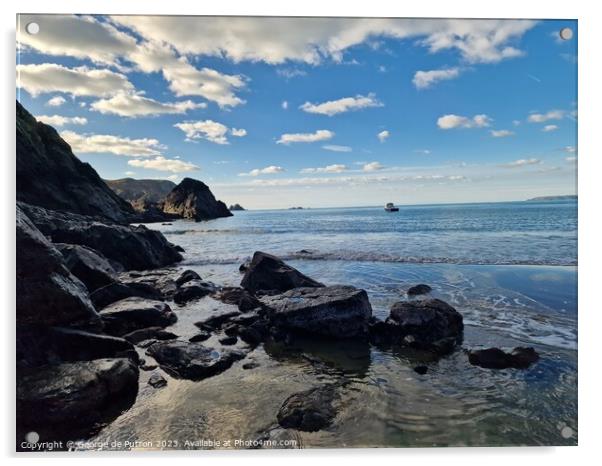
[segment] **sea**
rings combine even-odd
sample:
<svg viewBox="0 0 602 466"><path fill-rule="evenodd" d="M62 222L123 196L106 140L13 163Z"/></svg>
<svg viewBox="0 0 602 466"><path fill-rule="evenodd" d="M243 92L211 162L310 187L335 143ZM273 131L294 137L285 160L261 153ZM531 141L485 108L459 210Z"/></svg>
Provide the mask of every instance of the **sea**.
<svg viewBox="0 0 602 466"><path fill-rule="evenodd" d="M238 364L222 374L197 382L168 378L168 386L157 391L142 381L137 404L94 437L99 442L121 439L143 442L177 441L161 448L187 448L227 439L251 441L276 425L276 414L284 399L293 393L345 377L351 382L344 386L340 409L332 426L315 433L294 432L296 445L305 448L565 445L577 444L577 201L548 201L400 206L399 212L386 212L382 206L366 207L236 211L232 217L196 223L184 220L146 225L185 249L181 269L194 269L205 279L221 285L238 286L242 277L237 267L259 250L277 255L307 275L326 284L349 284L366 290L376 317L386 318L392 303L406 299L405 290L421 282L433 287L432 295L453 305L464 316L465 332L462 347L447 357L434 361L401 349L384 350L365 343L298 341L293 351L274 344L261 345L247 357L259 366L247 371ZM509 349L519 346L532 346L540 353L540 361L527 370L490 370L469 365L465 351L493 346ZM183 308L173 305L179 319L173 330L184 338L195 334L194 322L223 310L223 305L208 297ZM412 369L418 364L427 364L428 373L420 376ZM217 335L205 343L218 346Z"/></svg>

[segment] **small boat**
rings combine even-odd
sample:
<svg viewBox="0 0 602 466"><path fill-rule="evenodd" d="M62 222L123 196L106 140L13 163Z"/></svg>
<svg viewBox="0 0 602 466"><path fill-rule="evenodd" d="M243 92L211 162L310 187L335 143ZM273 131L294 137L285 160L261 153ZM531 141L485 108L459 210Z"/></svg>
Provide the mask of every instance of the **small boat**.
<svg viewBox="0 0 602 466"><path fill-rule="evenodd" d="M390 212L398 212L399 210L398 206L397 208L393 203L387 203L385 207L385 211Z"/></svg>

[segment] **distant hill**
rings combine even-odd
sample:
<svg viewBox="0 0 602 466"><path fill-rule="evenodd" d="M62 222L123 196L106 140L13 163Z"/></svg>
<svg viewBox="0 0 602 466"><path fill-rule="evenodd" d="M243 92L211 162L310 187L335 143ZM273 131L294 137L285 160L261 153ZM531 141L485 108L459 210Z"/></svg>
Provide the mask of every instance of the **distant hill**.
<svg viewBox="0 0 602 466"><path fill-rule="evenodd" d="M551 201L572 200L577 200L579 196L575 195L560 195L558 196L544 196L532 198L527 200L526 202L532 202Z"/></svg>
<svg viewBox="0 0 602 466"><path fill-rule="evenodd" d="M157 203L161 201L172 191L176 184L168 180L144 179L123 178L115 180L105 180L108 186L119 196L132 204L138 203L142 201L153 203Z"/></svg>

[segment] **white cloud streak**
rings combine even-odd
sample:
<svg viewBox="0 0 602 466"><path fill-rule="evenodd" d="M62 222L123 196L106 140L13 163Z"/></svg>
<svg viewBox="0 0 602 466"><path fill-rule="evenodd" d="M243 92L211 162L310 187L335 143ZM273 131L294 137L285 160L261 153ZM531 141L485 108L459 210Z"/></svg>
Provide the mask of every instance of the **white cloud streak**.
<svg viewBox="0 0 602 466"><path fill-rule="evenodd" d="M86 125L88 122L86 118L82 117L67 117L59 115L40 115L35 117L37 120L54 127L61 127L67 125Z"/></svg>
<svg viewBox="0 0 602 466"><path fill-rule="evenodd" d="M288 133L282 134L280 138L277 142L277 144L281 144L288 145L292 143L310 143L320 141L328 140L334 137L335 133L329 130L318 130L313 133Z"/></svg>
<svg viewBox="0 0 602 466"><path fill-rule="evenodd" d="M139 94L126 94L122 93L109 98L99 100L91 104L92 110L97 111L103 114L112 114L127 117L156 116L163 114L183 114L190 110L207 107L207 103L196 103L189 100L178 102L160 102Z"/></svg>
<svg viewBox="0 0 602 466"><path fill-rule="evenodd" d="M384 105L376 99L375 95L371 93L367 96L358 95L354 97L348 97L316 104L308 102L305 103L298 108L308 113L310 113L331 116L341 113L372 107L381 107Z"/></svg>
<svg viewBox="0 0 602 466"><path fill-rule="evenodd" d="M141 159L128 160L128 165L135 167L160 171L166 171L174 173L180 173L200 170L200 168L194 164L176 159L168 159L162 156L158 156L152 159L139 160Z"/></svg>
<svg viewBox="0 0 602 466"><path fill-rule="evenodd" d="M184 132L188 140L194 141L195 140L204 139L214 143L222 145L229 144L227 137L228 132L234 136L239 137L246 135L246 130L242 129L234 129L230 130L226 125L212 120L204 120L202 121L188 121L175 124L174 126Z"/></svg>
<svg viewBox="0 0 602 466"><path fill-rule="evenodd" d="M440 81L455 79L460 75L460 69L456 67L453 68L425 71L417 71L414 76L413 83L417 89L426 89L431 87Z"/></svg>
<svg viewBox="0 0 602 466"><path fill-rule="evenodd" d="M472 118L453 114L449 114L440 117L437 121L437 124L440 129L448 130L458 128L478 128L490 126L492 119L484 114L475 115Z"/></svg>
<svg viewBox="0 0 602 466"><path fill-rule="evenodd" d="M149 138L135 139L111 135L93 134L81 134L70 131L62 131L61 136L71 147L74 153L85 153L110 154L136 157L155 156L160 155L165 146L161 145L158 140Z"/></svg>

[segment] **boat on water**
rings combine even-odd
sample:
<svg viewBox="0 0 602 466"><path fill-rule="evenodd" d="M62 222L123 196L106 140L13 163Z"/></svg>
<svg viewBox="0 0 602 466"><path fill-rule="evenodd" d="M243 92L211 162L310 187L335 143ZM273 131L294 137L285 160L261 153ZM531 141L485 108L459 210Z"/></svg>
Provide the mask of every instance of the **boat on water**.
<svg viewBox="0 0 602 466"><path fill-rule="evenodd" d="M385 206L385 211L390 212L398 212L399 210L398 206L397 208L393 203L387 203Z"/></svg>

